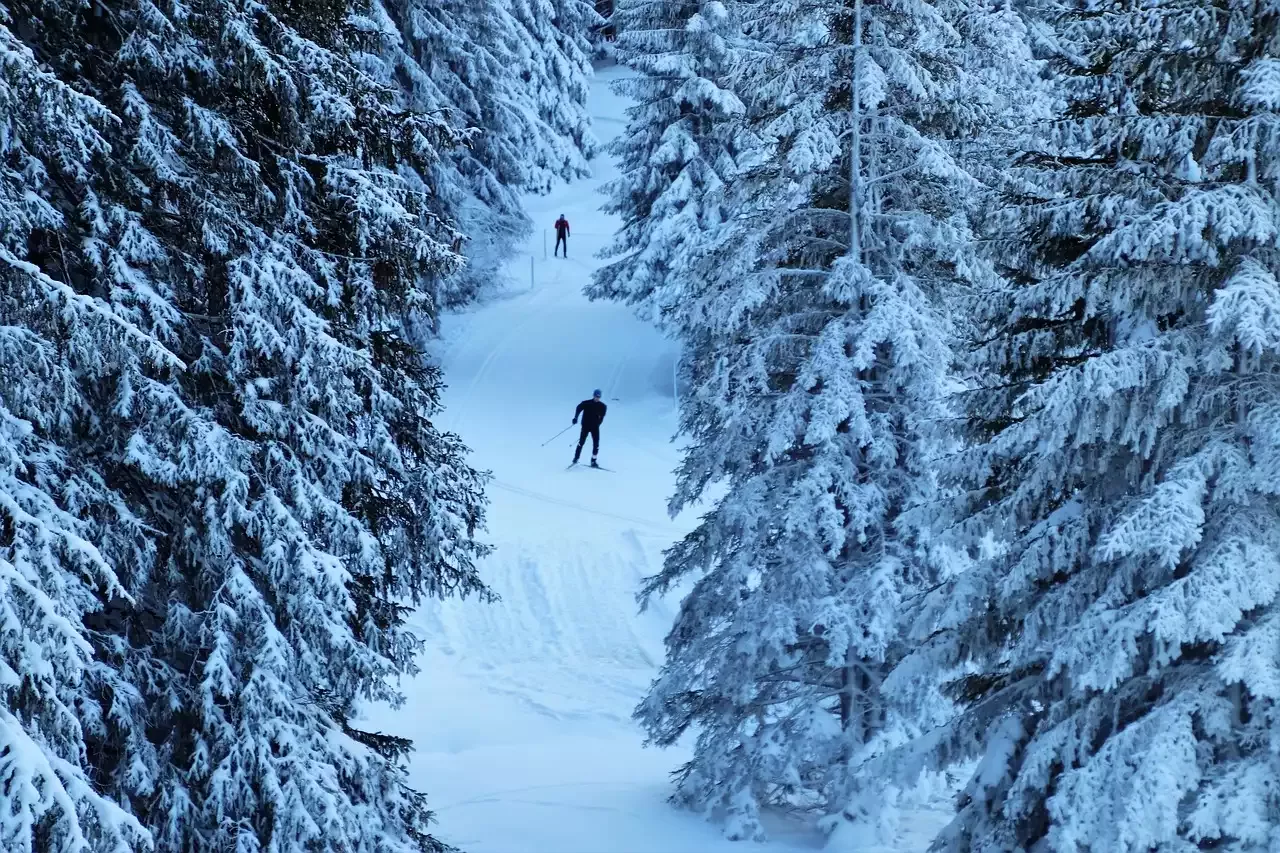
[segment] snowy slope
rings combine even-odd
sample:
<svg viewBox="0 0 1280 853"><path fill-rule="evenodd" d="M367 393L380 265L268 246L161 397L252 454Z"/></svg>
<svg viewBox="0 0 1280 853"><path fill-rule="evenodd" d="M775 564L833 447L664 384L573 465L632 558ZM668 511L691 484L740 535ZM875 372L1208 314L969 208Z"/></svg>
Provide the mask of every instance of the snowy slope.
<svg viewBox="0 0 1280 853"><path fill-rule="evenodd" d="M639 615L634 596L641 578L657 570L663 549L693 524L691 518L667 519L664 509L678 459L672 386L674 346L620 305L588 302L580 293L617 222L600 212L599 186L614 174L613 163L601 156L592 179L566 186L552 196L525 199L538 230L510 271L513 283L507 293L474 310L448 319L441 356L449 384L443 425L459 433L474 451L473 463L492 472L489 540L498 548L480 570L502 601L488 606L474 601L433 603L416 614L414 626L428 641L419 678L404 688L410 700L402 710L375 709L367 725L415 739L412 781L429 794L441 838L473 853L742 853L747 847L724 840L715 826L667 804L668 774L685 759L679 751L646 749L629 715L662 661L662 637L671 623L675 597ZM578 428L541 445L570 424L575 406L599 386L610 409L602 429L601 462L615 472L566 469ZM597 135L606 142L623 127L623 105L607 88L619 69L599 71L590 104ZM543 259L543 233L561 212L571 221L570 259ZM815 849L818 839L779 827L773 834L787 841L749 848L768 853Z"/></svg>
<svg viewBox="0 0 1280 853"><path fill-rule="evenodd" d="M662 661L662 635L671 623L673 599L639 615L634 597L640 580L660 566L662 550L692 525L688 519L669 520L664 512L679 454L669 440L676 428L672 388L675 347L620 305L590 302L580 294L617 222L600 212L599 186L615 172L605 156L595 160L593 179L565 186L551 196L525 199L538 230L511 269L509 291L470 312L447 318L441 357L449 384L443 426L459 433L474 451L473 464L493 472L488 540L498 548L480 569L502 601L488 606L475 601L432 603L415 614L414 627L428 640L418 680L403 687L410 701L401 710L373 709L366 725L414 738L413 782L428 793L439 818L438 836L473 853L695 853L743 850L698 816L674 810L666 801L669 773L683 760L678 751L646 749L629 715ZM570 423L576 404L599 387L609 408L602 430L601 463L615 471L567 470L578 428L541 446ZM606 142L623 127L623 106L607 87L620 70L606 69L595 79L591 107L597 136ZM543 238L561 212L571 221L570 258L543 258ZM813 848L809 839L799 846L768 845L769 853Z"/></svg>

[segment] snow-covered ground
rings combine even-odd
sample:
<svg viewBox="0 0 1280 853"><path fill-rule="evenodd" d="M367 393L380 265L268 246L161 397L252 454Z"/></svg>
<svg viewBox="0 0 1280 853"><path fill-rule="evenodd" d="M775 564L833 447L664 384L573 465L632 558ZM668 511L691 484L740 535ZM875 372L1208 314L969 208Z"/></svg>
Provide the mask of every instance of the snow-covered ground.
<svg viewBox="0 0 1280 853"><path fill-rule="evenodd" d="M669 773L685 759L679 750L646 749L630 714L663 659L662 637L671 623L675 597L638 614L635 594L641 579L659 569L662 550L692 525L694 519L665 517L679 451L669 442L676 425L673 397L674 346L620 305L586 300L581 291L618 222L600 212L600 186L617 172L609 157L600 156L592 179L576 182L549 196L526 199L537 230L512 270L511 290L473 311L448 318L441 355L449 385L443 426L459 433L474 451L473 464L493 472L488 540L498 549L480 568L501 602L453 601L428 605L416 614L414 627L428 640L420 677L404 687L409 703L398 711L374 708L366 725L415 739L411 781L427 792L439 818L438 836L470 853L684 853L812 851L820 842L813 836L779 826L775 842L762 846L728 842L714 825L668 805ZM543 444L570 424L576 404L599 387L609 408L602 430L600 462L614 471L567 470L578 429ZM622 130L624 105L607 86L623 71L613 68L598 72L591 104L597 135L605 142ZM543 258L543 233L562 212L572 224L568 259Z"/></svg>

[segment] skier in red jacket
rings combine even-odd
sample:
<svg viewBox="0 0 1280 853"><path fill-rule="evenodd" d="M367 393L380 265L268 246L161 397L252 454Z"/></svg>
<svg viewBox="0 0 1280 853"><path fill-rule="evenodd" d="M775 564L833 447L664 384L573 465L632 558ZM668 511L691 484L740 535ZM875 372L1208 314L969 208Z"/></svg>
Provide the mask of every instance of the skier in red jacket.
<svg viewBox="0 0 1280 853"><path fill-rule="evenodd" d="M562 213L555 223L556 237L555 249L552 254L558 256L562 242L564 246L564 257L567 258L567 239L570 230L568 221Z"/></svg>

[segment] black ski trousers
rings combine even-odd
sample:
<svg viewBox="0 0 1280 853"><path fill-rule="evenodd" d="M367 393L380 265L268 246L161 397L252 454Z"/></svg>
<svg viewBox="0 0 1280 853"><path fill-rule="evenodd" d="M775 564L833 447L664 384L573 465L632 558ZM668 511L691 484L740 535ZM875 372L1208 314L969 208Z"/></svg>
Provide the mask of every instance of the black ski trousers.
<svg viewBox="0 0 1280 853"><path fill-rule="evenodd" d="M599 443L599 425L589 426L584 422L581 427L580 436L575 453L574 459L575 463L579 459L588 435L592 438L592 454L593 458L598 455Z"/></svg>
<svg viewBox="0 0 1280 853"><path fill-rule="evenodd" d="M564 247L564 255L567 259L567 235L563 234L558 234L553 252L553 255L558 255L562 243Z"/></svg>

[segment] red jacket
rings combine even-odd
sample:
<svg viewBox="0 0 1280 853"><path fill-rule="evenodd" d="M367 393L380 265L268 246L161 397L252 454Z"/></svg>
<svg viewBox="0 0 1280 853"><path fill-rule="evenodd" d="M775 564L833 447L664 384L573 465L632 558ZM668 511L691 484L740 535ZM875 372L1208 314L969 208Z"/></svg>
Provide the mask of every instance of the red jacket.
<svg viewBox="0 0 1280 853"><path fill-rule="evenodd" d="M555 223L555 229L558 237L567 237L569 234L569 223L564 217L560 217Z"/></svg>

